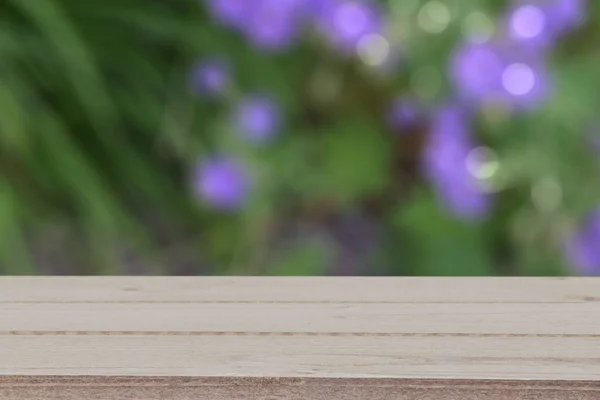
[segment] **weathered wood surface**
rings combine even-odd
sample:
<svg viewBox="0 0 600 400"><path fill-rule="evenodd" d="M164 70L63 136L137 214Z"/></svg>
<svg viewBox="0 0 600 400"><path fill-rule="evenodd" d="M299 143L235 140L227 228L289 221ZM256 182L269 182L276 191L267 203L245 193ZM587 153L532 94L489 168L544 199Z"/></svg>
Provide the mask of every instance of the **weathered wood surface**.
<svg viewBox="0 0 600 400"><path fill-rule="evenodd" d="M99 399L226 400L248 399L325 400L373 399L490 400L521 399L600 399L600 279L561 278L303 278L129 277L0 277L0 399L94 400Z"/></svg>

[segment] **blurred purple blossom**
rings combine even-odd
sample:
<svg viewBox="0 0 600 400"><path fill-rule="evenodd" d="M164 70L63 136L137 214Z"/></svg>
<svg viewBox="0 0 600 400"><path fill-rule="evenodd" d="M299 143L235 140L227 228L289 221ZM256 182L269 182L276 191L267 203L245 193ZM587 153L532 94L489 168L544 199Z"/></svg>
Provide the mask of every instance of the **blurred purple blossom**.
<svg viewBox="0 0 600 400"><path fill-rule="evenodd" d="M286 48L295 42L304 31L306 26L315 26L336 49L345 53L354 53L360 40L371 34L381 34L384 27L384 15L375 2L370 0L211 0L205 0L211 14L218 22L242 32L253 45L264 50L280 50Z"/></svg>
<svg viewBox="0 0 600 400"><path fill-rule="evenodd" d="M199 163L194 172L194 188L198 196L208 204L215 208L226 211L233 211L239 209L247 200L250 189L250 179L249 175L242 165L230 158L224 157L214 157Z"/></svg>
<svg viewBox="0 0 600 400"><path fill-rule="evenodd" d="M269 141L280 131L282 120L281 111L279 106L274 99L269 96L261 94L252 94L241 99L235 112L235 120L236 128L243 137L252 142L259 143L264 143Z"/></svg>
<svg viewBox="0 0 600 400"><path fill-rule="evenodd" d="M585 275L600 276L600 208L589 214L583 225L566 240L565 247L565 254L567 259L570 263L580 274Z"/></svg>
<svg viewBox="0 0 600 400"><path fill-rule="evenodd" d="M505 65L502 74L502 98L507 104L516 108L529 109L535 109L541 107L551 95L553 87L546 60L539 57L516 53L508 55L505 61Z"/></svg>
<svg viewBox="0 0 600 400"><path fill-rule="evenodd" d="M438 194L449 210L460 218L469 219L476 219L485 215L489 210L491 201L489 195L482 192L475 177L470 172L467 167L467 158L469 154L475 147L470 136L469 128L464 111L453 106L449 106L441 109L435 117L432 125L424 155L424 163L425 173L436 189Z"/></svg>
<svg viewBox="0 0 600 400"><path fill-rule="evenodd" d="M549 47L566 31L573 29L584 22L587 3L587 0L521 0L516 2L509 12L506 21L508 37L516 43L530 50L545 50Z"/></svg>
<svg viewBox="0 0 600 400"><path fill-rule="evenodd" d="M550 17L552 3L548 1L529 0L518 2L509 12L506 20L508 37L520 45L532 50L544 50L554 43L555 37L555 32L552 27Z"/></svg>
<svg viewBox="0 0 600 400"><path fill-rule="evenodd" d="M191 82L192 87L195 93L199 94L214 95L222 94L226 89L230 81L230 65L223 60L218 58L214 58L202 61L196 65L192 73Z"/></svg>
<svg viewBox="0 0 600 400"><path fill-rule="evenodd" d="M305 6L305 12L308 17L313 19L317 19L321 16L325 14L326 11L339 0L304 0L303 3Z"/></svg>
<svg viewBox="0 0 600 400"><path fill-rule="evenodd" d="M404 97L397 97L392 103L388 110L388 114L387 116L389 125L395 129L401 129L418 123L421 117L421 109L417 102L412 99Z"/></svg>
<svg viewBox="0 0 600 400"><path fill-rule="evenodd" d="M211 14L218 22L230 27L234 27L239 28L247 17L248 11L252 5L250 1L246 0L205 0L208 9Z"/></svg>
<svg viewBox="0 0 600 400"><path fill-rule="evenodd" d="M581 25L585 22L588 9L588 0L552 0L549 13L549 19L554 31L558 33L562 33L568 30L574 29Z"/></svg>
<svg viewBox="0 0 600 400"><path fill-rule="evenodd" d="M302 0L253 0L246 19L243 25L242 29L250 41L257 47L268 50L278 50L289 46L298 36L303 25L304 7Z"/></svg>
<svg viewBox="0 0 600 400"><path fill-rule="evenodd" d="M458 93L459 98L468 102L479 102L489 100L498 96L501 86L501 78L504 66L504 62L501 49L495 42L475 43L465 42L455 50L450 63L450 78L454 86Z"/></svg>
<svg viewBox="0 0 600 400"><path fill-rule="evenodd" d="M383 15L381 11L374 2L366 0L330 0L319 3L317 8L319 12L316 18L318 27L334 47L343 52L350 53L355 52L357 45L361 39L370 34L380 34L383 30Z"/></svg>
<svg viewBox="0 0 600 400"><path fill-rule="evenodd" d="M459 99L468 104L476 106L490 101L501 103L513 109L533 109L541 107L546 99L552 94L552 82L543 54L528 52L521 48L490 41L485 43L466 43L459 47L453 57L450 67L450 78L458 94Z"/></svg>

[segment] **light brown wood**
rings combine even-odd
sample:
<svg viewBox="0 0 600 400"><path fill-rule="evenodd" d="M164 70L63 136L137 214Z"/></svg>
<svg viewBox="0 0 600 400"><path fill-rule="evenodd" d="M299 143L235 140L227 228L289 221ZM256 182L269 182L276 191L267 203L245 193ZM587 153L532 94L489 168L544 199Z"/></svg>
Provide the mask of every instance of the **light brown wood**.
<svg viewBox="0 0 600 400"><path fill-rule="evenodd" d="M600 399L600 279L567 278L273 278L51 277L0 277L0 399L89 399L217 399L345 400L356 399L508 400L517 399Z"/></svg>
<svg viewBox="0 0 600 400"><path fill-rule="evenodd" d="M89 303L140 302L158 303L175 302L238 302L317 303L330 302L353 303L461 303L571 303L600 301L599 283L595 279L585 278L425 278L405 277L401 278L359 277L325 278L309 277L280 278L276 277L204 277L200 278L184 277L55 277L17 277L0 278L0 303L79 302Z"/></svg>
<svg viewBox="0 0 600 400"><path fill-rule="evenodd" d="M15 330L69 331L140 331L249 332L284 332L433 333L591 335L600 332L600 318L589 318L600 310L598 304L591 303L571 304L479 304L475 303L451 304L438 303L428 304L375 304L342 304L249 303L235 304L185 303L179 304L169 303L83 304L69 303L43 304L3 304L0 310L0 332Z"/></svg>

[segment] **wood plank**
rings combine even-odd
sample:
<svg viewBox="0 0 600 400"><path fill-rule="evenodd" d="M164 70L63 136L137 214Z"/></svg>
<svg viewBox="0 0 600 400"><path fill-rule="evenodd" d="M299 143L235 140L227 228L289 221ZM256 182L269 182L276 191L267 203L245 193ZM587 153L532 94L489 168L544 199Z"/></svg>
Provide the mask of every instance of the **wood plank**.
<svg viewBox="0 0 600 400"><path fill-rule="evenodd" d="M593 314L600 317L600 302L555 304L537 303L526 304L430 303L413 303L384 304L367 303L342 304L250 303L231 304L167 303L83 304L79 303L39 304L5 304L0 307L0 332L17 330L34 331L159 331L220 332L308 332L371 333L436 333L518 335L594 335L600 333L600 318L592 318Z"/></svg>
<svg viewBox="0 0 600 400"><path fill-rule="evenodd" d="M0 400L189 399L330 400L369 399L502 400L525 399L600 399L600 278L331 278L53 277L0 277Z"/></svg>
<svg viewBox="0 0 600 400"><path fill-rule="evenodd" d="M0 375L34 375L169 376L313 377L402 378L496 379L591 380L600 377L600 338L573 339L569 338L503 337L447 337L341 336L288 336L208 335L204 336L128 335L80 335L0 336Z"/></svg>
<svg viewBox="0 0 600 400"><path fill-rule="evenodd" d="M332 278L306 277L295 277L291 279L271 277L96 277L92 279L85 277L28 277L19 276L0 278L0 303L19 302L171 302L323 302L363 303L367 302L412 303L437 302L449 303L464 302L491 303L533 303L600 302L600 293L596 280L587 278L479 278L351 277Z"/></svg>

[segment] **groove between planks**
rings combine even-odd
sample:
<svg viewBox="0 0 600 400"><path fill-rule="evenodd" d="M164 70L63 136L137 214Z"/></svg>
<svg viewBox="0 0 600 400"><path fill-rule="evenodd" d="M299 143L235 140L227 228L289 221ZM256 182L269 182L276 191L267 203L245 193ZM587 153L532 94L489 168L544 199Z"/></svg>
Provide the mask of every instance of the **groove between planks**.
<svg viewBox="0 0 600 400"><path fill-rule="evenodd" d="M150 387L161 387L174 385L191 387L273 385L298 386L310 385L312 386L331 387L347 384L351 382L352 386L383 387L394 387L400 385L405 388L419 388L425 385L429 388L455 388L484 389L492 387L499 388L519 388L519 390L550 390L569 391L575 389L596 392L600 392L600 386L597 381L538 381L482 380L473 381L465 379L430 379L376 378L306 378L284 377L140 377L117 376L108 378L101 376L86 376L82 377L72 376L32 377L14 376L0 376L0 387L24 387L33 386L40 387L47 386L68 385L72 387L119 387L123 386Z"/></svg>
<svg viewBox="0 0 600 400"><path fill-rule="evenodd" d="M366 304L573 304L595 302L600 302L600 298L595 298L587 297L585 298L568 300L564 301L374 301L349 301L345 300L335 301L277 301L255 300L244 301L238 300L154 300L112 300L93 301L71 300L57 301L35 300L30 301L22 300L10 300L0 301L0 304L101 304L196 304L200 305L205 304L302 304L343 304L347 305Z"/></svg>
<svg viewBox="0 0 600 400"><path fill-rule="evenodd" d="M600 334L535 334L519 333L512 334L506 333L502 334L486 333L415 333L364 332L275 332L271 331L257 332L251 331L247 332L225 331L37 331L0 331L0 336L252 336L311 337L398 337L447 337L466 338L470 337L493 338L573 338L600 339Z"/></svg>

